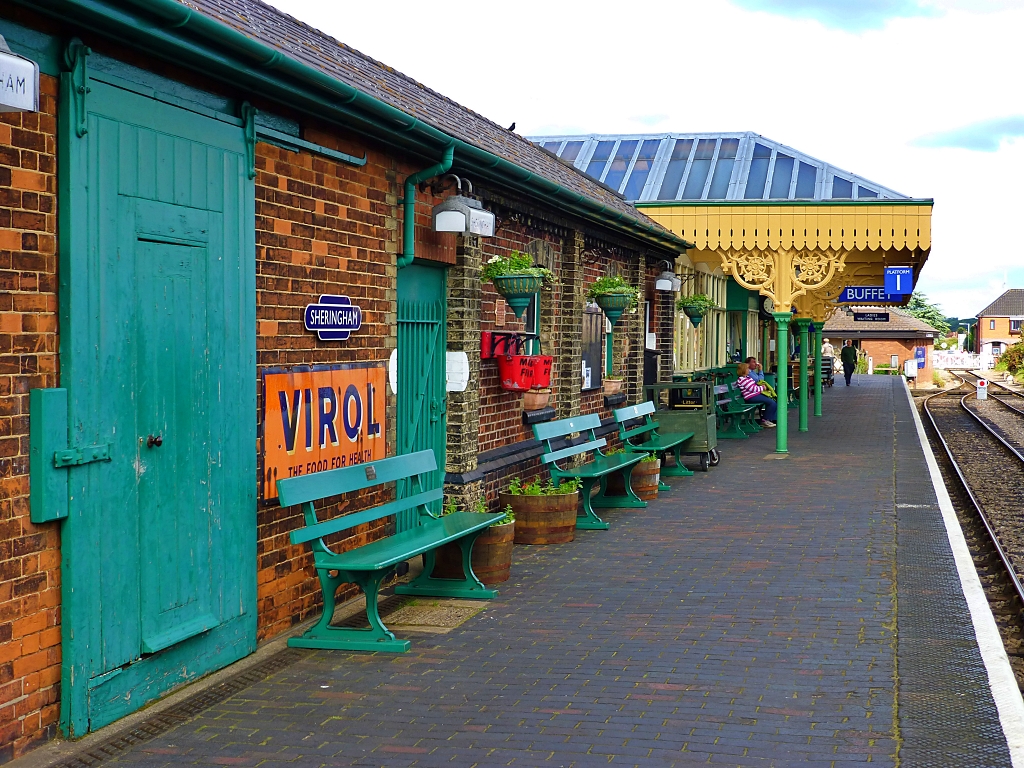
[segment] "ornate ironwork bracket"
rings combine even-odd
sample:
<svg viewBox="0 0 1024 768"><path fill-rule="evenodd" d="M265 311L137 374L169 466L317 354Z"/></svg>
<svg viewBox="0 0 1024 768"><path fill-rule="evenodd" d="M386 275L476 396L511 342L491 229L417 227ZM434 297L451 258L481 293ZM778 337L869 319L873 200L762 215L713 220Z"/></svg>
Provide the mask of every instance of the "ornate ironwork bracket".
<svg viewBox="0 0 1024 768"><path fill-rule="evenodd" d="M75 132L78 138L84 137L88 130L87 95L92 91L88 84L87 58L93 51L78 38L73 38L67 46L64 52L64 62L68 70L73 103L75 112L74 119Z"/></svg>
<svg viewBox="0 0 1024 768"><path fill-rule="evenodd" d="M838 272L843 271L847 254L833 249L745 249L739 250L729 248L715 251L721 260L723 271L732 275L736 281L748 289L757 291L771 298L777 311L789 311L797 297L819 289L828 284Z"/></svg>
<svg viewBox="0 0 1024 768"><path fill-rule="evenodd" d="M255 118L258 110L246 101L241 106L241 116L243 123L246 157L246 161L247 175L250 180L254 179L256 175L255 158L256 136L256 129Z"/></svg>

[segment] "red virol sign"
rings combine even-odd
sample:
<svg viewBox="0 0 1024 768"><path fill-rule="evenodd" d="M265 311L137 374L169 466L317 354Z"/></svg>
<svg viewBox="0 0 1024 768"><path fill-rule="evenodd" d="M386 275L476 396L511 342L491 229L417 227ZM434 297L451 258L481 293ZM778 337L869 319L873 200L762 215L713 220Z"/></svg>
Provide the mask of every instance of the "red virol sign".
<svg viewBox="0 0 1024 768"><path fill-rule="evenodd" d="M386 457L384 421L385 407L385 368L383 363L265 371L263 375L262 474L262 495L265 502L277 499L276 480L344 467Z"/></svg>

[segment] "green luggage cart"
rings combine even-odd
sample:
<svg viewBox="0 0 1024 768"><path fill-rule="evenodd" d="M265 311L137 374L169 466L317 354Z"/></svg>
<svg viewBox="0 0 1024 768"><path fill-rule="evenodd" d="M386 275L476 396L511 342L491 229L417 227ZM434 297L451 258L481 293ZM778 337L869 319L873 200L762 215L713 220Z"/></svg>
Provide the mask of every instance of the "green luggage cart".
<svg viewBox="0 0 1024 768"><path fill-rule="evenodd" d="M711 381L675 381L670 383L662 383L645 385L645 398L655 403L656 410L652 417L664 432L693 432L694 436L683 446L682 454L698 456L701 471L707 471L710 466L716 466L721 459L717 446L717 431L715 407Z"/></svg>

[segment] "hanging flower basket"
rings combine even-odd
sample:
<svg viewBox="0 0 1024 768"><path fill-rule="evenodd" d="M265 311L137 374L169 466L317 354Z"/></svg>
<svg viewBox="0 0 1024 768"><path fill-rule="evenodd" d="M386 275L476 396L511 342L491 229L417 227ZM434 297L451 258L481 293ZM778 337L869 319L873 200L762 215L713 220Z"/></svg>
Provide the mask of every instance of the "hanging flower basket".
<svg viewBox="0 0 1024 768"><path fill-rule="evenodd" d="M717 307L717 303L705 294L696 294L694 295L680 298L677 303L677 308L685 313L695 327L699 325L704 316L708 314L711 310Z"/></svg>
<svg viewBox="0 0 1024 768"><path fill-rule="evenodd" d="M502 295L513 310L517 318L521 317L535 294L539 291L543 283L543 277L537 275L519 274L495 276L491 278L497 292Z"/></svg>

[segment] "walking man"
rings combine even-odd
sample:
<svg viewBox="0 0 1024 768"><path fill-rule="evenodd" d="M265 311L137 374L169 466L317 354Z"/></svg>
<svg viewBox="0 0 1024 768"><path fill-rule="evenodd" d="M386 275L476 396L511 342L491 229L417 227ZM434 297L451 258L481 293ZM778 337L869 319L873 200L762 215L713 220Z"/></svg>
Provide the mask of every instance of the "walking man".
<svg viewBox="0 0 1024 768"><path fill-rule="evenodd" d="M840 358L844 368L844 373L846 382L846 386L850 386L852 377L857 363L857 350L852 345L852 340L846 339L841 350Z"/></svg>

